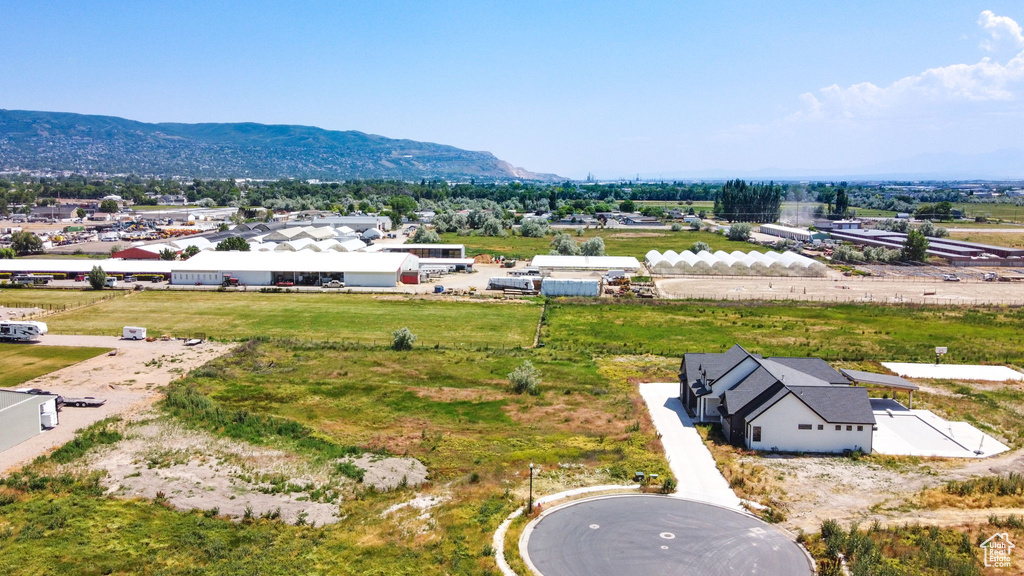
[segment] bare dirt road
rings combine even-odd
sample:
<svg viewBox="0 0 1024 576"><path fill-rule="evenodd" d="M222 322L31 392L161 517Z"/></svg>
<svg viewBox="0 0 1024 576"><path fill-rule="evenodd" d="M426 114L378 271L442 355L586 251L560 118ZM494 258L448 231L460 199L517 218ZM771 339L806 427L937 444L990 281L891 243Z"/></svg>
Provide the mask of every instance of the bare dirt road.
<svg viewBox="0 0 1024 576"><path fill-rule="evenodd" d="M68 336L50 334L42 337L36 346L73 346L117 349L116 355L104 354L34 379L20 386L41 388L66 397L79 397L90 396L108 400L101 408L79 408L67 407L60 413L58 426L10 449L0 453L0 475L26 463L73 438L77 430L109 416L120 415L130 418L152 404L159 397L158 388L165 385L230 350L234 345L208 342L188 348L179 340L148 342L144 341L124 341L115 337L97 336Z"/></svg>

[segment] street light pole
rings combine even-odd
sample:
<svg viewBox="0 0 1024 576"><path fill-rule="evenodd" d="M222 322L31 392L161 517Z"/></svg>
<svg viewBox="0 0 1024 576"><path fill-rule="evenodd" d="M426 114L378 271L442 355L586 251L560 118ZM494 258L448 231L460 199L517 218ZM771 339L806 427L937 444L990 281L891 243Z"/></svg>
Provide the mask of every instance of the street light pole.
<svg viewBox="0 0 1024 576"><path fill-rule="evenodd" d="M530 470L530 488L529 505L528 514L532 514L532 505L533 501L532 490L533 484L534 464L531 462L529 466Z"/></svg>

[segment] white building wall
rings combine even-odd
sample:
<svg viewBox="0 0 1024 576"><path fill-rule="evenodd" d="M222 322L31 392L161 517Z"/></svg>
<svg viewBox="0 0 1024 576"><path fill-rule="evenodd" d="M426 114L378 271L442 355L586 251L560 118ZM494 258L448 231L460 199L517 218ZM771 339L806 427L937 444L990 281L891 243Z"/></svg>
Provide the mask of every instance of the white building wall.
<svg viewBox="0 0 1024 576"><path fill-rule="evenodd" d="M41 433L40 408L41 402L34 402L30 401L21 403L0 411L0 422L4 422L0 429L0 452L12 447Z"/></svg>
<svg viewBox="0 0 1024 576"><path fill-rule="evenodd" d="M399 280L398 272L385 272L381 273L375 272L372 273L368 272L347 272L343 275L346 286L359 287L394 287L398 284Z"/></svg>
<svg viewBox="0 0 1024 576"><path fill-rule="evenodd" d="M735 367L715 381L712 387L712 395L719 397L749 375L758 368L759 364L753 359L748 357Z"/></svg>
<svg viewBox="0 0 1024 576"><path fill-rule="evenodd" d="M752 421L747 423L745 434L747 447L756 450L774 450L793 452L813 452L832 453L859 449L868 454L872 449L872 424L836 424L826 422L797 398L794 394L790 393ZM756 425L761 427L761 442L753 441L753 429ZM799 430L799 424L811 424L811 430Z"/></svg>

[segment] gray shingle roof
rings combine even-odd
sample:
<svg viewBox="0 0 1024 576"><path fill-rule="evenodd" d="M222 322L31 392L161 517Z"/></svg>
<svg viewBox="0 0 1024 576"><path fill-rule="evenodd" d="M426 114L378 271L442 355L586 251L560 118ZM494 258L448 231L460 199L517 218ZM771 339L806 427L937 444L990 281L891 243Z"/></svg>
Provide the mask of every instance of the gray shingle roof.
<svg viewBox="0 0 1024 576"><path fill-rule="evenodd" d="M781 357L772 356L768 359L773 362L793 368L827 382L838 385L848 385L851 383L821 358Z"/></svg>
<svg viewBox="0 0 1024 576"><path fill-rule="evenodd" d="M789 389L793 393L827 422L832 423L857 424L875 424L875 420L866 388L847 386L831 386L829 387L794 387Z"/></svg>

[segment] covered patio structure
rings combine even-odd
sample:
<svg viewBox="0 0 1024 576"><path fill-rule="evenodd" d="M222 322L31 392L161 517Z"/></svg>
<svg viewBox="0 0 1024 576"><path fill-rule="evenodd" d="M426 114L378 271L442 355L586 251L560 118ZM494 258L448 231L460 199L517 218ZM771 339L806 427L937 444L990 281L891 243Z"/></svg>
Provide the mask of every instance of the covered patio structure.
<svg viewBox="0 0 1024 576"><path fill-rule="evenodd" d="M908 408L913 409L913 395L914 391L918 390L919 386L899 376L882 374L857 370L847 369L840 369L840 372L847 378L856 384L885 388L893 392L895 398L895 391L904 391L908 392Z"/></svg>

